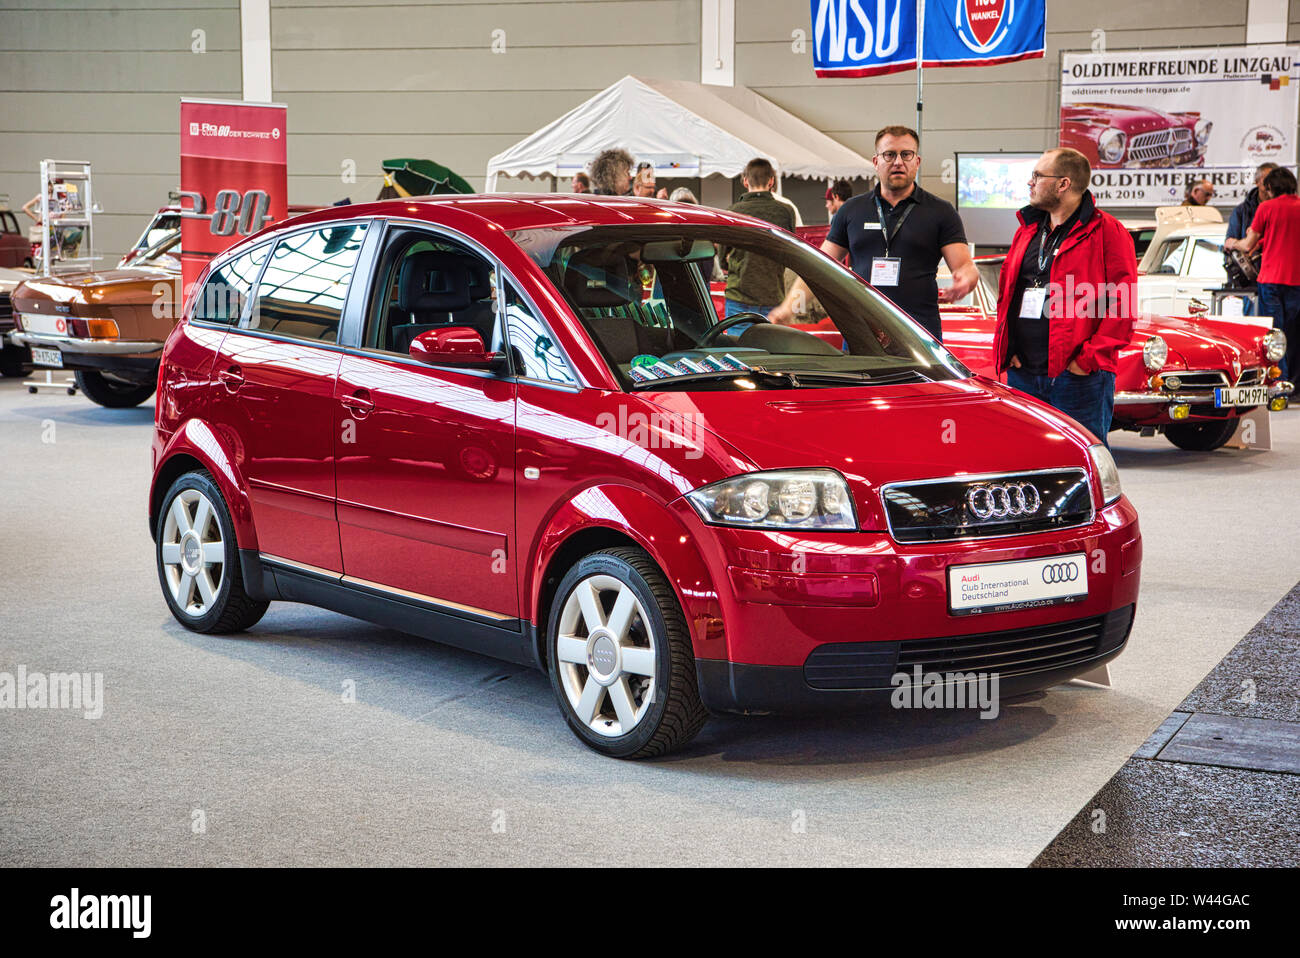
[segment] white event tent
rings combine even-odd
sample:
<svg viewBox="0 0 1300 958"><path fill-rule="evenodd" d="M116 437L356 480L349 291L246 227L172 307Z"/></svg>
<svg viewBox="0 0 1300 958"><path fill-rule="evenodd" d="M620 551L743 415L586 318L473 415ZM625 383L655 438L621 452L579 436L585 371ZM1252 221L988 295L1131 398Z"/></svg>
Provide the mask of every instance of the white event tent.
<svg viewBox="0 0 1300 958"><path fill-rule="evenodd" d="M680 157L680 172L656 164L660 177L737 177L753 157L769 158L780 176L811 179L860 178L871 173L871 162L745 86L723 87L688 81L647 79L627 76L495 157L487 163L486 192L495 192L500 176L560 178L571 174L604 149L621 146L638 158Z"/></svg>

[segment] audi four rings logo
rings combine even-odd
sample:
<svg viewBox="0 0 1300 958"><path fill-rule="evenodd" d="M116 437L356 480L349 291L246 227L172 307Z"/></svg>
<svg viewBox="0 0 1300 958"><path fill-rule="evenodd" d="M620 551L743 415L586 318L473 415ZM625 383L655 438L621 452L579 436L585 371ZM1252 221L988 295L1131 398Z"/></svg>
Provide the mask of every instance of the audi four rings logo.
<svg viewBox="0 0 1300 958"><path fill-rule="evenodd" d="M968 509L977 519L1002 518L1028 516L1037 512L1041 505L1041 497L1036 487L1030 482L1014 482L1003 484L980 484L969 489L966 498Z"/></svg>
<svg viewBox="0 0 1300 958"><path fill-rule="evenodd" d="M1041 575L1044 583L1048 584L1068 582L1077 580L1079 576L1079 566L1073 562L1049 564L1043 567Z"/></svg>

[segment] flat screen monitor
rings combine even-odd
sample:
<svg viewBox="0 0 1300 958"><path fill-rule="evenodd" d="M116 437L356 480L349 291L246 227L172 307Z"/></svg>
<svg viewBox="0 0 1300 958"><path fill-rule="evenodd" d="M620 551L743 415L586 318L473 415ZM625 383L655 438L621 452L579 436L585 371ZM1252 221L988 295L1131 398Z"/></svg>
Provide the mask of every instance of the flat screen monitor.
<svg viewBox="0 0 1300 958"><path fill-rule="evenodd" d="M1008 246L1018 226L1016 212L1029 202L1029 176L1041 153L960 153L956 154L957 176L957 208L964 224L968 241L981 246Z"/></svg>

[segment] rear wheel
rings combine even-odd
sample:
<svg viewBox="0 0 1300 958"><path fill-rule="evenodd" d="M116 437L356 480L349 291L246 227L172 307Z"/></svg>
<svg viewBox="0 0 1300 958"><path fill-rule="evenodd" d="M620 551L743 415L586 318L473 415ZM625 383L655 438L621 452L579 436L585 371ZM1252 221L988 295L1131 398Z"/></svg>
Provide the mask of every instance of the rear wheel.
<svg viewBox="0 0 1300 958"><path fill-rule="evenodd" d="M1239 423L1239 419L1232 418L1225 421L1189 423L1177 423L1166 426L1164 433L1167 439L1178 448L1191 451L1209 451L1221 447L1231 439Z"/></svg>
<svg viewBox="0 0 1300 958"><path fill-rule="evenodd" d="M92 401L107 408L127 408L139 405L151 397L157 387L154 379L142 384L114 378L101 372L89 370L81 370L74 373L78 388Z"/></svg>
<svg viewBox="0 0 1300 958"><path fill-rule="evenodd" d="M594 751L616 758L644 758L665 754L687 744L703 726L707 716L699 697L695 663L686 621L670 583L646 552L630 547L612 548L586 556L571 569L560 584L552 608L548 630L549 671L562 714L573 732Z"/></svg>
<svg viewBox="0 0 1300 958"><path fill-rule="evenodd" d="M232 520L217 486L208 474L196 471L180 476L168 491L160 509L155 532L157 569L164 596L174 617L190 630L207 633L227 633L243 631L259 621L270 603L252 599L244 588Z"/></svg>

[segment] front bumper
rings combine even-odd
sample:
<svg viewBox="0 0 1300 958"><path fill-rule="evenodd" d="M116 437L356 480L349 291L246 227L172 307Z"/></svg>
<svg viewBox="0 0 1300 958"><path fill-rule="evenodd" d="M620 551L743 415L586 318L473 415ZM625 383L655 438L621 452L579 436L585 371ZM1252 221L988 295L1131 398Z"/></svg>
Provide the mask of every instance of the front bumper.
<svg viewBox="0 0 1300 958"><path fill-rule="evenodd" d="M990 634L1059 627L1065 623L1100 620L1137 603L1142 545L1135 509L1123 497L1097 512L1090 523L1066 530L968 541L901 545L882 532L799 534L705 526L693 514L679 513L708 567L716 590L708 603L688 594L682 597L695 630L697 669L705 705L717 711L781 711L821 704L849 706L881 699L878 687L820 689L809 683L804 671L821 656L872 653L908 662L908 653L938 640L966 648L987 641ZM949 611L948 566L1039 558L1083 552L1089 557L1089 593L1075 602L961 615ZM1076 648L1065 663L1048 659L1002 685L1026 691L1049 687L1115 657L1124 645Z"/></svg>
<svg viewBox="0 0 1300 958"><path fill-rule="evenodd" d="M711 660L697 661L697 677L702 700L714 711L792 713L881 708L891 705L897 690L893 676L938 675L946 678L939 686L962 684L960 676L997 674L1000 700L1049 688L1110 662L1125 649L1136 609L1131 604L1100 617L1064 622L1047 628L1012 630L948 639L861 643L827 643L815 649L803 666L758 666Z"/></svg>

